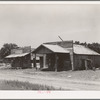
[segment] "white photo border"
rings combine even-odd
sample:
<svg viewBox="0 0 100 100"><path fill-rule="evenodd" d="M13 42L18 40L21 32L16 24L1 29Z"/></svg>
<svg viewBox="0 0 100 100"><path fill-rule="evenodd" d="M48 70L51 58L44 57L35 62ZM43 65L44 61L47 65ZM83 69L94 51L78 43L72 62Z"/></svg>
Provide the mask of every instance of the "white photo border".
<svg viewBox="0 0 100 100"><path fill-rule="evenodd" d="M40 93L37 91L8 91L10 90L6 91L2 91L1 89L0 94L0 99L100 99L100 91L50 91L50 93L49 93L46 91L44 91ZM11 5L16 4L41 4L39 5L44 4L65 4L63 5L68 4L95 4L100 5L100 1L0 1L0 4L13 4Z"/></svg>

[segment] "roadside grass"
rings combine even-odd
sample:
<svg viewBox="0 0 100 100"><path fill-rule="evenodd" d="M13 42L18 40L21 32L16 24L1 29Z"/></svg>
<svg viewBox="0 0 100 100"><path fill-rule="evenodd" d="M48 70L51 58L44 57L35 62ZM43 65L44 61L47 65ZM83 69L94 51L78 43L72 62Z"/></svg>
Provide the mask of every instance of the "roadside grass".
<svg viewBox="0 0 100 100"><path fill-rule="evenodd" d="M9 81L4 80L2 81L0 81L0 90L63 90L61 88L57 89L52 86L43 85L37 84L33 84L28 82L24 82L13 80L15 81L7 80Z"/></svg>

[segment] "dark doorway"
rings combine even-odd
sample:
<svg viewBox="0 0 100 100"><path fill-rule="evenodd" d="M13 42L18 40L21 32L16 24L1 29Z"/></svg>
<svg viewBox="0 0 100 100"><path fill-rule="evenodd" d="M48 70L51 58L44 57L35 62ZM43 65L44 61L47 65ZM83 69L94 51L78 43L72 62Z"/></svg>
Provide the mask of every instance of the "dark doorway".
<svg viewBox="0 0 100 100"><path fill-rule="evenodd" d="M87 69L92 69L93 65L92 60L90 59L82 59L81 62L82 60L82 65L81 70L86 70L84 69L89 70Z"/></svg>
<svg viewBox="0 0 100 100"><path fill-rule="evenodd" d="M85 70L86 68L85 63L85 59L82 59L81 61L81 65L80 70Z"/></svg>
<svg viewBox="0 0 100 100"><path fill-rule="evenodd" d="M58 54L58 71L64 71L71 70L71 66L70 55L68 54Z"/></svg>
<svg viewBox="0 0 100 100"><path fill-rule="evenodd" d="M40 68L43 68L43 57L40 57Z"/></svg>
<svg viewBox="0 0 100 100"><path fill-rule="evenodd" d="M93 65L92 60L88 59L87 61L87 65L88 69L92 69L93 67Z"/></svg>
<svg viewBox="0 0 100 100"><path fill-rule="evenodd" d="M47 54L46 58L47 56L47 61L46 62L48 66L49 70L55 70L55 64L57 67L57 71L64 71L71 70L71 63L70 58L70 54L60 53L55 53L57 54L53 53L51 54ZM57 59L57 63L56 61Z"/></svg>
<svg viewBox="0 0 100 100"><path fill-rule="evenodd" d="M48 69L51 71L55 70L55 54L47 54L46 58L46 62L48 66Z"/></svg>

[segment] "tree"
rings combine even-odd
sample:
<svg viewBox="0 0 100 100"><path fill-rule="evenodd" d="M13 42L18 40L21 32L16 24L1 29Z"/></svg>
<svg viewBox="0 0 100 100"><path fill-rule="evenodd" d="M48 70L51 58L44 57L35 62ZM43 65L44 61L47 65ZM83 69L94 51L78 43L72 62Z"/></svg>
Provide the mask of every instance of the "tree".
<svg viewBox="0 0 100 100"><path fill-rule="evenodd" d="M0 50L0 58L3 59L10 54L11 54L11 49L15 49L19 47L17 45L13 43L8 43L10 44L7 43L6 42Z"/></svg>
<svg viewBox="0 0 100 100"><path fill-rule="evenodd" d="M86 47L87 47L87 43L85 41L84 43L80 43L80 45L82 45Z"/></svg>
<svg viewBox="0 0 100 100"><path fill-rule="evenodd" d="M100 53L100 44L98 43L94 43L90 44L89 42L88 46L89 48L99 53Z"/></svg>
<svg viewBox="0 0 100 100"><path fill-rule="evenodd" d="M79 41L75 41L75 44L80 44L80 42Z"/></svg>

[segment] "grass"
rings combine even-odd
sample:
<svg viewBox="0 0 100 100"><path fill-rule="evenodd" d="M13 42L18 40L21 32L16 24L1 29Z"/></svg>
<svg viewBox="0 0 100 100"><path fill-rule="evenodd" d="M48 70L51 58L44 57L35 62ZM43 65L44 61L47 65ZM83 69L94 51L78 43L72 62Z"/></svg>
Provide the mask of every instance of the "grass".
<svg viewBox="0 0 100 100"><path fill-rule="evenodd" d="M61 90L61 88L57 89L51 86L43 85L37 84L33 84L28 82L14 81L9 81L3 80L5 81L0 81L0 90Z"/></svg>

